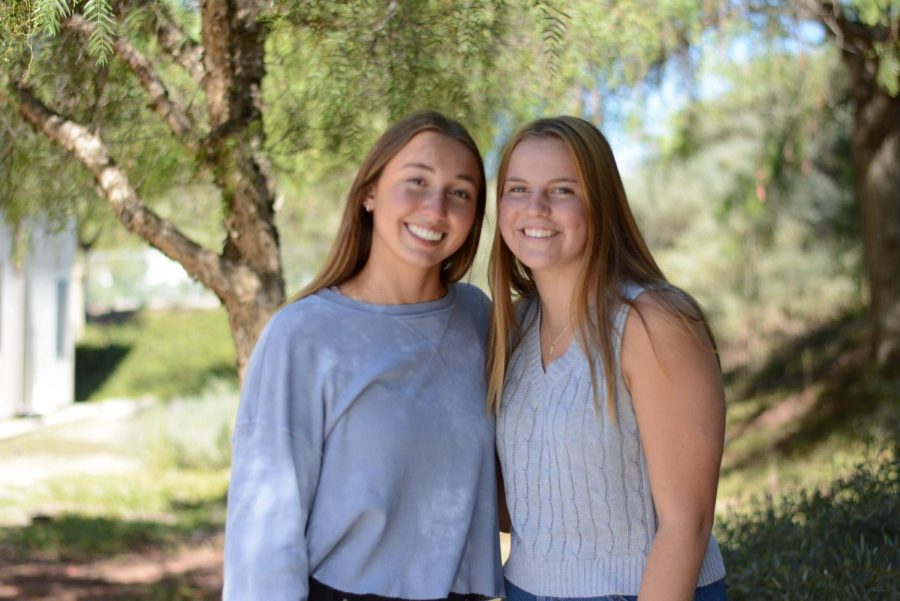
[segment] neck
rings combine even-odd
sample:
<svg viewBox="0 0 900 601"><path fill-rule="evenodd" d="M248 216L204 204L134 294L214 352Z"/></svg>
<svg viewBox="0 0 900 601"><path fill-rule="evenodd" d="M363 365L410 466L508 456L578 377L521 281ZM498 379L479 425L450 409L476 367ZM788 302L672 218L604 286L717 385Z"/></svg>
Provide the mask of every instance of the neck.
<svg viewBox="0 0 900 601"><path fill-rule="evenodd" d="M413 269L399 270L395 268L387 269L370 260L359 273L339 286L341 293L353 299L375 304L412 304L437 300L446 295L447 291L440 279L440 266L429 269Z"/></svg>
<svg viewBox="0 0 900 601"><path fill-rule="evenodd" d="M571 321L571 312L572 300L576 291L577 275L554 273L538 273L533 274L541 304L542 318L544 326L549 334L556 334L562 331Z"/></svg>

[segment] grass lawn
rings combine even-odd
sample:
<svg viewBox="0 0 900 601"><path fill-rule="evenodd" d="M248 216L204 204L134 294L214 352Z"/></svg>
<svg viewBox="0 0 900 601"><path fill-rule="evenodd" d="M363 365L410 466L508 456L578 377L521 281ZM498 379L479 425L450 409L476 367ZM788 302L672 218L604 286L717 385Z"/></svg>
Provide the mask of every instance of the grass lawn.
<svg viewBox="0 0 900 601"><path fill-rule="evenodd" d="M211 382L223 381L236 387L237 379L234 367L234 352L226 314L223 309L208 311L144 311L120 315L87 325L84 337L76 347L76 400L81 401L114 398L138 398L151 397L163 400L200 394Z"/></svg>

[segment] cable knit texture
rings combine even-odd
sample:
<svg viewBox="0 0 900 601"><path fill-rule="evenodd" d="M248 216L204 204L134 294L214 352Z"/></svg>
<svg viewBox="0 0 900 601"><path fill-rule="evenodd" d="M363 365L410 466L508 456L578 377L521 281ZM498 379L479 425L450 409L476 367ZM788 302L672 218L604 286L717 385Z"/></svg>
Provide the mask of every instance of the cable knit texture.
<svg viewBox="0 0 900 601"><path fill-rule="evenodd" d="M510 361L497 428L497 446L503 472L512 527L510 556L504 570L509 581L532 594L559 597L590 597L615 594L637 595L657 524L644 452L630 395L619 373L616 395L617 424L612 422L606 409L605 393L600 395L603 411L595 412L588 361L574 340L565 353L544 370L541 362L538 303L536 297L526 297L520 307L523 336ZM718 545L712 536L700 571L698 587L723 579L725 571ZM629 308L623 305L613 315L616 367L620 365L621 339ZM599 390L605 390L602 366L598 356L596 361ZM638 286L627 286L625 295L632 300L644 290Z"/></svg>

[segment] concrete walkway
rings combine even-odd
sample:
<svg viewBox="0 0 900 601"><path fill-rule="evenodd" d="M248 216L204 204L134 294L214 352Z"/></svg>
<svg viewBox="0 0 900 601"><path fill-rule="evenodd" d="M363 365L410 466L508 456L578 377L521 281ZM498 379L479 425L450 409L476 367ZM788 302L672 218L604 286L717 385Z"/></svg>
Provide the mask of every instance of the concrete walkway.
<svg viewBox="0 0 900 601"><path fill-rule="evenodd" d="M76 423L95 418L118 418L129 417L138 411L151 405L151 401L138 401L121 399L113 399L99 402L91 402L75 403L52 414L40 416L17 417L0 421L0 441L6 440L57 426Z"/></svg>
<svg viewBox="0 0 900 601"><path fill-rule="evenodd" d="M79 403L50 416L19 418L0 422L0 506L31 489L59 476L72 475L90 475L118 473L140 469L142 464L133 446L135 416L153 403L145 401L111 400L97 403ZM21 525L31 519L24 508L20 511L12 511L8 508L19 504L6 503L7 509L0 512L0 526Z"/></svg>

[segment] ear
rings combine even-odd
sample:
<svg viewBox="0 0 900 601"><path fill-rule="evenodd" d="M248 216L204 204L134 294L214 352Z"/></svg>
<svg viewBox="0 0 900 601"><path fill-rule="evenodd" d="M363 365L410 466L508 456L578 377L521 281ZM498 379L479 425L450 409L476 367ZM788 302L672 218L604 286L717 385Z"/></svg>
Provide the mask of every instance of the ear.
<svg viewBox="0 0 900 601"><path fill-rule="evenodd" d="M364 198L363 205L364 210L369 213L373 212L375 195L374 190L374 186L371 186L367 191Z"/></svg>

